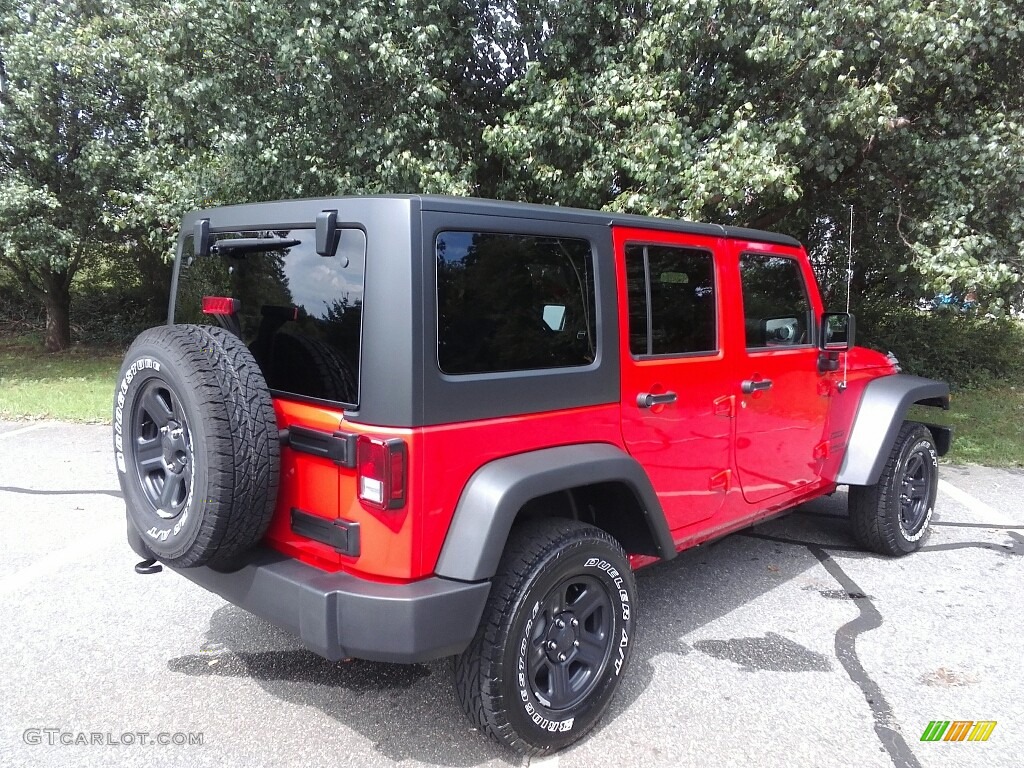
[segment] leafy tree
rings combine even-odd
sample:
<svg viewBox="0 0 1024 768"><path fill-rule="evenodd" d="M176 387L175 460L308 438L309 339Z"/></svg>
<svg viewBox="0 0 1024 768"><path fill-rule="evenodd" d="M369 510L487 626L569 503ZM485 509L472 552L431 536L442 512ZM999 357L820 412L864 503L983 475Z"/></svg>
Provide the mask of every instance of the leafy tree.
<svg viewBox="0 0 1024 768"><path fill-rule="evenodd" d="M484 154L480 127L495 115L493 108L504 87L475 49L484 43L474 37L478 16L473 4L458 0L319 0L309 3L284 4L267 0L241 4L225 0L187 0L174 6L160 35L163 54L157 66L150 102L162 143L204 156L205 170L190 179L201 196L215 203L340 193L417 192L475 193L474 169Z"/></svg>
<svg viewBox="0 0 1024 768"><path fill-rule="evenodd" d="M1021 302L1024 256L1024 68L1024 22L1010 0L879 0L873 3L799 3L792 0L317 0L306 3L152 0L129 6L122 0L15 0L0 16L0 263L47 303L49 347L67 344L67 305L72 277L89 259L134 258L154 286L184 210L208 205L283 197L383 192L431 192L511 198L750 225L788 231L808 243L833 302L842 301L850 205L856 214L854 293L881 310L929 291L976 292L988 312Z"/></svg>
<svg viewBox="0 0 1024 768"><path fill-rule="evenodd" d="M54 352L70 345L71 282L82 267L108 251L126 248L117 231L126 228L125 215L140 188L136 155L143 145L142 113L145 91L130 74L143 57L132 41L140 35L137 17L121 2L17 0L0 12L0 266L12 272L22 286L46 305L46 348Z"/></svg>
<svg viewBox="0 0 1024 768"><path fill-rule="evenodd" d="M975 287L993 310L1020 298L1024 255L1024 210L1018 201L1024 178L1024 79L1019 63L1024 57L1024 25L1017 4L1006 0L805 4L788 0L656 0L650 3L569 1L550 4L540 51L509 90L514 105L504 119L485 129L485 141L506 169L498 189L505 196L784 229L807 241L835 275L845 272L845 238L850 204L857 213L858 288L892 295L920 276L936 291Z"/></svg>

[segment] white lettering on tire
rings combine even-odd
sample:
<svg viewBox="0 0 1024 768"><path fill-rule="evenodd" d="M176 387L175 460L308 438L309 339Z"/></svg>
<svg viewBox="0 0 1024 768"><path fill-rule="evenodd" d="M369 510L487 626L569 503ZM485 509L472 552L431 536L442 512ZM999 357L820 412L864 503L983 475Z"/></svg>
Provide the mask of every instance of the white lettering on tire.
<svg viewBox="0 0 1024 768"><path fill-rule="evenodd" d="M624 589L624 579L618 570L612 565L606 561L599 558L590 558L585 562L584 567L598 568L608 574L614 583L619 595L621 605L622 619L625 623L629 621L631 612L628 592Z"/></svg>
<svg viewBox="0 0 1024 768"><path fill-rule="evenodd" d="M924 522L915 534L909 534L903 527L902 518L899 522L899 526L900 532L908 542L915 542L920 540L929 530L930 523L934 510L934 498L927 510ZM911 454L922 448L926 449L929 455L932 464L934 468L938 468L938 456L936 451L932 444L928 441L921 441L914 446Z"/></svg>
<svg viewBox="0 0 1024 768"><path fill-rule="evenodd" d="M122 473L127 473L125 458L123 451L123 410L126 396L130 384L140 370L150 369L160 372L160 362L148 357L142 357L133 362L125 374L118 386L116 402L114 413L115 459L118 470Z"/></svg>

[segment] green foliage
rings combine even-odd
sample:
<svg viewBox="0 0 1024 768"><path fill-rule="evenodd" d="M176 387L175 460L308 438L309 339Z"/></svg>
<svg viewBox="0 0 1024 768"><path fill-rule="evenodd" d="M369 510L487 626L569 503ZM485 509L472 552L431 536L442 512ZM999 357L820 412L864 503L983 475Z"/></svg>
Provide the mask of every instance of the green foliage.
<svg viewBox="0 0 1024 768"><path fill-rule="evenodd" d="M1018 201L1024 181L1024 76L1016 63L1024 59L1024 23L1016 3L1005 1L920 3L901 0L846 4L761 0L722 3L715 0L674 0L647 4L558 2L559 22L545 41L545 51L508 90L514 104L504 119L485 129L485 140L507 169L497 188L505 196L785 229L805 241L825 260L843 261L848 205L856 207L859 291L873 290L871 273L898 278L907 268L932 291L976 287L985 307L998 314L1021 296L1024 261L1024 210Z"/></svg>
<svg viewBox="0 0 1024 768"><path fill-rule="evenodd" d="M877 318L933 293L975 290L984 312L1001 316L1024 300L1024 67L1024 16L1012 0L881 0L871 3L803 3L792 0L597 0L314 0L308 3L213 0L68 0L9 0L0 13L0 265L56 312L78 269L90 285L121 287L131 299L157 308L165 303L166 257L174 248L179 216L188 209L271 198L385 192L481 195L749 225L786 231L808 244L832 309L844 300L849 209L854 207L854 310ZM901 313L890 324L911 322Z"/></svg>
<svg viewBox="0 0 1024 768"><path fill-rule="evenodd" d="M914 311L893 312L874 318L858 318L858 343L895 354L906 372L946 381L958 387L976 387L990 384L997 380L1016 382L1024 381L1024 327L1014 320L996 320L952 311L923 313Z"/></svg>
<svg viewBox="0 0 1024 768"><path fill-rule="evenodd" d="M479 124L489 119L499 91L476 71L474 5L456 0L433 2L366 0L356 3L333 0L292 4L264 1L243 4L222 0L188 0L171 8L167 25L158 31L163 57L154 64L151 103L160 142L187 160L199 153L203 166L192 180L200 199L221 202L356 192L436 192L471 194L474 159L482 155Z"/></svg>
<svg viewBox="0 0 1024 768"><path fill-rule="evenodd" d="M53 418L66 420L109 423L112 409L112 394L123 351L94 347L72 348L62 355L51 355L40 350L38 339L31 336L0 338L0 418Z"/></svg>
<svg viewBox="0 0 1024 768"><path fill-rule="evenodd" d="M69 308L72 279L81 267L101 259L104 253L125 248L126 213L141 185L139 154L144 150L143 109L146 91L132 73L145 58L142 51L140 17L131 5L115 1L73 0L57 3L40 0L17 0L0 10L0 264L27 290L47 305L47 347L53 351L69 345Z"/></svg>
<svg viewBox="0 0 1024 768"><path fill-rule="evenodd" d="M944 460L956 463L975 463L990 466L1024 467L1024 388L1019 384L1001 384L970 389L954 393L949 411L940 411L934 408L918 407L912 409L909 418L948 425L955 429L950 453Z"/></svg>

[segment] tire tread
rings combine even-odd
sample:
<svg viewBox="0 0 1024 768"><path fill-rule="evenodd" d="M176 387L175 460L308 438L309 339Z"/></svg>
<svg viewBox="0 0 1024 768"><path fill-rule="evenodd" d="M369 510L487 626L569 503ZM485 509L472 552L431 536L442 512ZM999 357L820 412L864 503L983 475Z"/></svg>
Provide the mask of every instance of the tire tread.
<svg viewBox="0 0 1024 768"><path fill-rule="evenodd" d="M454 682L458 700L471 723L482 732L519 753L529 756L536 756L552 752L552 747L538 746L526 740L515 730L502 697L500 672L505 645L502 641L530 581L538 569L555 553L559 556L596 540L610 546L625 560L626 556L618 542L604 531L586 524L563 518L545 518L528 521L513 528L498 568L478 631L470 645L463 654L455 659ZM588 728L578 733L581 738Z"/></svg>
<svg viewBox="0 0 1024 768"><path fill-rule="evenodd" d="M918 439L931 439L931 433L923 424L907 421L901 427L877 483L870 486L853 486L849 487L848 508L854 537L861 546L878 554L897 556L908 554L908 550L900 545L898 526L891 517L892 504L899 502L892 497L897 492L895 484L903 446Z"/></svg>
<svg viewBox="0 0 1024 768"><path fill-rule="evenodd" d="M206 440L207 486L195 491L204 493L202 520L197 534L181 551L160 559L176 567L228 564L263 538L272 518L278 490L280 450L273 403L263 375L245 344L224 328L183 324L150 328L135 339L126 356L126 365L149 349L175 370L193 391Z"/></svg>

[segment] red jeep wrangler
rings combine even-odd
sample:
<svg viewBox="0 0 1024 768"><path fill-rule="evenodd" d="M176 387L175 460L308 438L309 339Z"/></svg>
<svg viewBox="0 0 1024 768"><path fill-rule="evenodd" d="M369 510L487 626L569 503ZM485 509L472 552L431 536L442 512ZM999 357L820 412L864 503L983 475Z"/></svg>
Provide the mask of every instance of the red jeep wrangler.
<svg viewBox="0 0 1024 768"><path fill-rule="evenodd" d="M948 408L947 385L899 373L892 359L852 344L853 320L847 314L825 314L806 252L791 237L736 228L476 199L391 196L290 201L219 208L186 215L175 264L168 325L141 333L127 354L114 398L114 444L131 545L152 571L155 561L299 636L305 645L332 661L349 657L407 663L455 655L456 693L473 724L513 749L534 754L561 748L589 731L609 704L636 643L639 610L633 570L848 485L853 532L872 551L898 556L916 549L928 529L936 493L938 457L950 447L949 429L903 420L913 403Z"/></svg>

